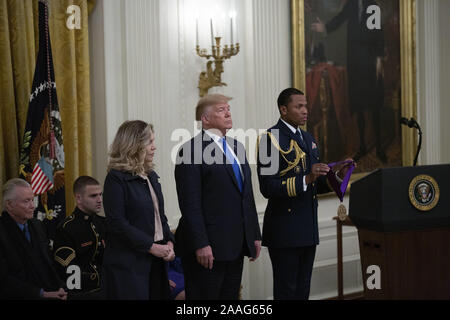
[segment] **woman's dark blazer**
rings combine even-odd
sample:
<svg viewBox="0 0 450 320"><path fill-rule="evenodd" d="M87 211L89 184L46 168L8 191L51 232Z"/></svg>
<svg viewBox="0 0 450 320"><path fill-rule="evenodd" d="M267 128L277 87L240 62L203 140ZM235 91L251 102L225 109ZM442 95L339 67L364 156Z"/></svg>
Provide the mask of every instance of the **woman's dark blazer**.
<svg viewBox="0 0 450 320"><path fill-rule="evenodd" d="M104 186L103 200L107 227L106 242L103 265L104 286L107 299L149 299L150 288L151 255L148 250L153 246L155 227L154 206L146 180L139 176L115 170L111 170L107 175ZM151 172L148 177L158 198L160 215L164 234L164 241L175 241L168 225L164 210L164 202L160 184L158 181L159 177L155 172Z"/></svg>

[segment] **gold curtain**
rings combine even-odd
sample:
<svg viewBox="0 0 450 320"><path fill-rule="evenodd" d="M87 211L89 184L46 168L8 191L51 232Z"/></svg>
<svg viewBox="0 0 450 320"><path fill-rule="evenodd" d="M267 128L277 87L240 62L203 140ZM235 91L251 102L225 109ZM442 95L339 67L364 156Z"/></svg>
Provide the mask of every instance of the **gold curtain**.
<svg viewBox="0 0 450 320"><path fill-rule="evenodd" d="M61 113L65 156L66 213L70 213L75 205L72 193L72 182L80 175L90 175L92 171L90 86L89 57L88 14L94 7L95 0L49 0L49 24L59 107ZM2 186L8 179L18 176L19 152L23 137L37 54L39 37L38 22L38 0L0 0L0 151L0 182ZM81 10L81 28L71 30L65 24L70 15L66 12L69 5L78 5Z"/></svg>

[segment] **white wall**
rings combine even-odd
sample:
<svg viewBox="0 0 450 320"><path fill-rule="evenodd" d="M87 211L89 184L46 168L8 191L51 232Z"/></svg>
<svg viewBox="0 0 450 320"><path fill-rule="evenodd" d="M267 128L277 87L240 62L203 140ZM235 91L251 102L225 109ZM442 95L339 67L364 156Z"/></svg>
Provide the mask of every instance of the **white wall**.
<svg viewBox="0 0 450 320"><path fill-rule="evenodd" d="M440 87L441 103L441 117L440 121L441 133L441 137L442 163L450 163L450 145L449 141L450 135L450 128L449 124L450 118L450 60L450 43L449 39L450 21L449 17L450 13L450 1L444 0L440 0L439 17L440 61L441 71Z"/></svg>
<svg viewBox="0 0 450 320"><path fill-rule="evenodd" d="M450 25L449 16L450 2L446 0L417 0L417 72L418 94L418 118L424 132L423 137L423 147L420 158L420 164L427 165L445 163L450 163L450 146L448 142L450 135L449 121L450 117L450 92L449 88L450 72L450 62L448 58L450 53L450 42L448 32Z"/></svg>
<svg viewBox="0 0 450 320"><path fill-rule="evenodd" d="M119 125L126 119L141 119L155 124L157 149L156 161L166 202L166 211L171 227L176 228L180 216L173 174L174 166L171 160L172 151L181 141L171 139L174 130L184 128L194 135L194 108L198 98L198 75L205 69L206 61L195 54L195 12L212 3L225 12L232 10L237 12L238 35L241 48L240 54L225 62L223 80L229 86L211 90L232 96L232 111L235 128L250 129L264 129L273 124L278 118L276 99L281 90L291 85L290 38L290 0L218 0L214 1L196 0L126 0L98 0L90 19L92 96L94 175L102 181L106 174L107 149ZM449 129L444 118L449 116L448 63L443 58L449 56L449 42L446 32L448 28L448 19L442 19L441 36L423 42L419 32L418 52L427 54L426 49L441 42L440 50L432 70L440 69L441 86L430 87L427 81L419 79L420 103L419 118L427 133L424 149L428 154L421 157L421 164L450 162L450 151L443 136L449 137ZM312 281L311 298L317 299L337 296L336 255L336 227L332 217L336 215L338 200L334 198L320 199L319 214L320 244L317 251ZM244 264L243 297L247 299L270 299L272 295L272 271L267 252L264 248L259 261ZM362 289L357 232L355 228L344 228L344 277L346 294ZM426 1L419 0L418 28L433 19L435 11L443 13ZM255 167L252 167L254 190L261 223L266 202L259 193ZM200 15L200 43L202 47L210 47L208 22ZM419 77L434 77L423 54L417 58ZM430 102L440 117L427 114ZM429 94L438 95L440 103L445 103L448 108L429 98ZM438 6L448 7L449 2L445 0L438 0ZM430 139L443 148L432 148ZM344 200L348 206L348 197ZM222 28L228 31L227 25Z"/></svg>

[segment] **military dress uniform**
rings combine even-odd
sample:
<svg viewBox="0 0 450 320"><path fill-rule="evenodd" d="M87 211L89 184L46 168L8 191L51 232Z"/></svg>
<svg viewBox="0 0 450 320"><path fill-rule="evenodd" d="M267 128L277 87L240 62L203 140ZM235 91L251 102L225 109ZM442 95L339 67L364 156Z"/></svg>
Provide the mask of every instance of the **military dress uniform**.
<svg viewBox="0 0 450 320"><path fill-rule="evenodd" d="M305 186L305 178L311 171L312 165L319 162L319 150L312 136L307 132L289 126L281 120L260 137L258 149L258 175L261 192L268 202L265 212L262 236L262 245L268 247L274 273L274 299L308 299L309 293L310 281L316 246L319 242L317 211L317 194L331 191L325 177L318 178L315 182Z"/></svg>
<svg viewBox="0 0 450 320"><path fill-rule="evenodd" d="M85 213L78 208L76 208L73 213L69 216L58 226L54 242L54 257L55 263L62 279L66 279L71 275L66 272L68 267L72 265L78 266L81 271L81 289L73 289L71 293L91 293L100 291L101 281L101 275L103 256L105 244L105 218L95 214L91 215Z"/></svg>

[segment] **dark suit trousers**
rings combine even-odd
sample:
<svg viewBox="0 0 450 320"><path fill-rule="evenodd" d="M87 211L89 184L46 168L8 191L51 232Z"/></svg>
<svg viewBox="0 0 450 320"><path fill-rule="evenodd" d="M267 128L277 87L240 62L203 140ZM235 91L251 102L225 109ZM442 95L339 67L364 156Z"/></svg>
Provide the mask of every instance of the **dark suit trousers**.
<svg viewBox="0 0 450 320"><path fill-rule="evenodd" d="M197 262L195 255L182 257L182 264L184 272L186 300L238 300L240 287L242 278L243 264L243 254L238 259L231 261L214 261L212 270L206 269Z"/></svg>
<svg viewBox="0 0 450 320"><path fill-rule="evenodd" d="M274 300L308 300L310 291L310 285L313 265L316 249L315 244L314 246L291 248L269 248L269 254L272 262L274 285Z"/></svg>

